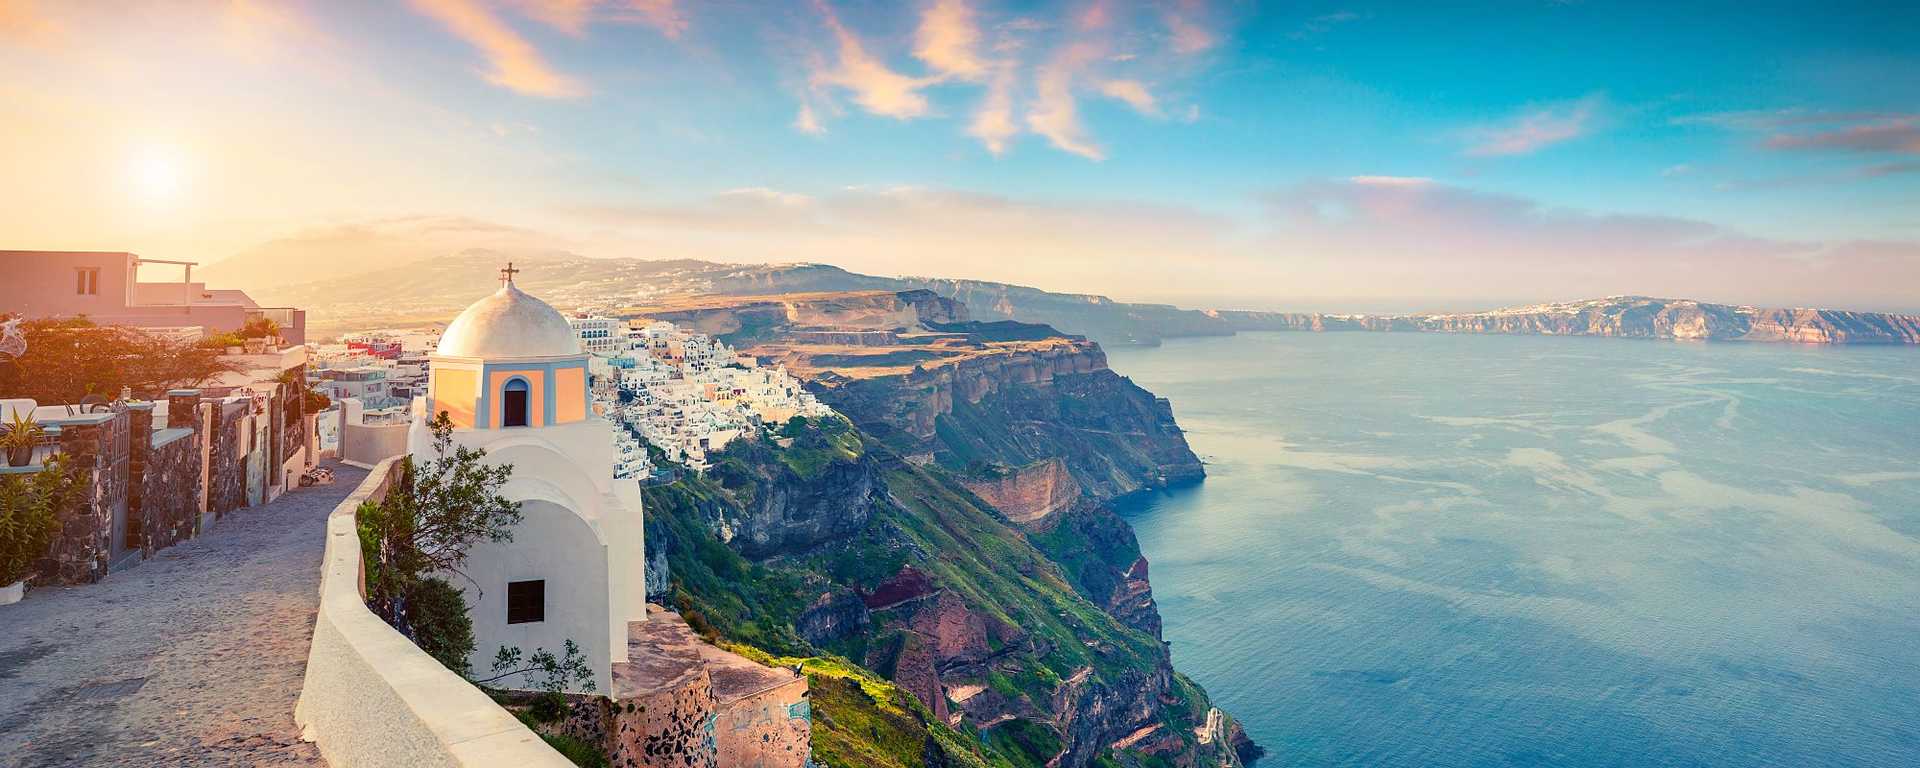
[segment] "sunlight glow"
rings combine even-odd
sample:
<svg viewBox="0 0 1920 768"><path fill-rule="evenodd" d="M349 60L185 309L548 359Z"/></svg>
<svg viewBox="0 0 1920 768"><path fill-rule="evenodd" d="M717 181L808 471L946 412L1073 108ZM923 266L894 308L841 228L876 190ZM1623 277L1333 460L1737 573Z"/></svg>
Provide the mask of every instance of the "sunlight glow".
<svg viewBox="0 0 1920 768"><path fill-rule="evenodd" d="M155 205L175 202L182 194L187 184L185 156L177 147L161 144L144 144L136 147L130 152L125 170L127 183L133 195L142 203Z"/></svg>

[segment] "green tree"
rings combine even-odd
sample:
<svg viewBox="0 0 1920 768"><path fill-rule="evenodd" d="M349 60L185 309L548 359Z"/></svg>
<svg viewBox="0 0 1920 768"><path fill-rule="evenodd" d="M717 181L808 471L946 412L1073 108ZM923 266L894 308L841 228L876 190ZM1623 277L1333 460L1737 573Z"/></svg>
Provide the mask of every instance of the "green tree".
<svg viewBox="0 0 1920 768"><path fill-rule="evenodd" d="M466 577L462 569L471 546L481 541L506 542L512 539L512 528L522 520L519 505L499 493L512 474L512 466L484 464L485 450L453 445L451 419L441 411L429 425L435 458L419 463L410 455L401 459L401 470L383 502L361 506L357 518L368 571L368 607L409 637L420 641L409 621L408 601L419 597L428 578L442 574Z"/></svg>
<svg viewBox="0 0 1920 768"><path fill-rule="evenodd" d="M175 337L122 326L101 326L83 318L27 320L20 326L28 347L23 355L10 360L0 360L0 392L9 397L27 397L44 404L77 403L92 393L113 399L125 387L142 396L157 397L168 389L199 386L226 372L238 370L237 364L222 357L220 350Z"/></svg>

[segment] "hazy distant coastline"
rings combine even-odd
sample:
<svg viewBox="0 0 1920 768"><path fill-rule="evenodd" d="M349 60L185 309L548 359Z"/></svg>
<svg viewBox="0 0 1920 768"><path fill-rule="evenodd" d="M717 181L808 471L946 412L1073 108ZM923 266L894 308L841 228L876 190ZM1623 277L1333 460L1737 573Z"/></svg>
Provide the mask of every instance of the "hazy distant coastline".
<svg viewBox="0 0 1920 768"><path fill-rule="evenodd" d="M262 286L257 292L267 300L311 309L311 324L320 335L387 325L432 323L450 318L463 298L487 287L478 283L489 267L508 258L540 268L529 271L526 283L559 306L608 310L649 303L661 297L701 294L764 295L800 292L927 289L966 304L974 318L1042 323L1110 345L1155 345L1168 338L1229 335L1241 331L1373 331L1577 335L1661 339L1828 343L1920 344L1920 315L1817 309L1740 306L1678 299L1625 296L1460 313L1346 314L1184 308L1167 304L1121 302L1095 294L1060 293L1005 283L963 279L864 275L826 264L726 264L694 260L597 259L561 253L531 254L472 250L458 254L343 273L319 282ZM249 264L243 256L241 262L220 262L208 271L271 281L269 264Z"/></svg>

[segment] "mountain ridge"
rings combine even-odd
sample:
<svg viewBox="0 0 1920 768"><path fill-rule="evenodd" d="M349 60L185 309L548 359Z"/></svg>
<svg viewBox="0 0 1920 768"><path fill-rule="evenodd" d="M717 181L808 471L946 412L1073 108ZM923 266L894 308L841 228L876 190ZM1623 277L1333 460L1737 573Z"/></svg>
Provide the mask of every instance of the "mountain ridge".
<svg viewBox="0 0 1920 768"><path fill-rule="evenodd" d="M1223 336L1244 331L1378 331L1584 335L1687 340L1920 344L1920 314L1805 308L1779 308L1633 295L1498 308L1476 312L1380 313L1308 313L1223 309L1188 309L1166 304L1117 301L1097 294L1063 293L1006 283L958 278L873 276L819 263L727 264L688 259L591 258L551 251L468 249L458 253L362 272L255 291L263 302L308 308L310 330L317 335L398 324L424 324L449 319L476 293L494 285L494 268L510 258L528 269L519 280L558 306L598 312L648 304L663 297L713 294L754 296L803 292L925 289L962 303L979 321L1010 320L1047 325L1106 344L1154 346L1169 338Z"/></svg>

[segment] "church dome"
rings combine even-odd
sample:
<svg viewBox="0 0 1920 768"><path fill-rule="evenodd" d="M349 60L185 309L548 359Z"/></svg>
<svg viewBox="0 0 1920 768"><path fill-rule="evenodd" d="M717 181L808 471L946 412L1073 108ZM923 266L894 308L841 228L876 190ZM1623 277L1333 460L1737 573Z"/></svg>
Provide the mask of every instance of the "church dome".
<svg viewBox="0 0 1920 768"><path fill-rule="evenodd" d="M509 279L497 292L472 304L450 323L442 334L437 350L439 356L499 359L568 356L581 354L581 348L573 331L561 313L546 303L522 291Z"/></svg>

